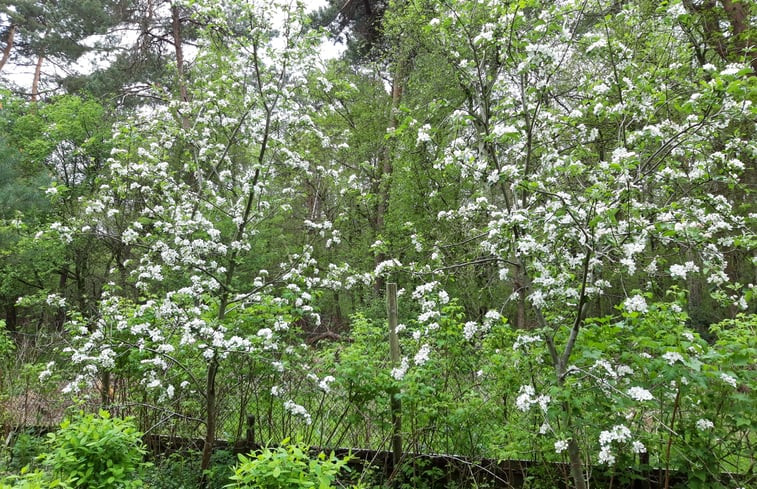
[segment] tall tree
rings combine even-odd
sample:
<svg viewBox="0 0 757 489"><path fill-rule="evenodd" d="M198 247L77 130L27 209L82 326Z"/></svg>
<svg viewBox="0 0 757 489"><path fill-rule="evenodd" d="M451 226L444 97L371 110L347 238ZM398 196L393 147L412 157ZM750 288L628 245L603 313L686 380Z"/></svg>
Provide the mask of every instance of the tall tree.
<svg viewBox="0 0 757 489"><path fill-rule="evenodd" d="M747 222L733 211L737 204L723 195L713 195L719 180L735 186L755 143L739 127L752 115L744 102L749 93L748 67L708 68L716 82L703 86L691 74L689 46L683 40L674 15L644 10L643 5L624 4L616 16L601 16L585 27L586 2L533 2L438 2L433 13L427 13L428 2L415 2L411 12L422 12L423 30L451 68L464 96L444 123L434 128L444 145L436 163L440 178L469 192L456 205L438 214L439 225L456 225L468 229L467 247L475 243L483 259L496 263L511 292L496 309L510 312L514 300L517 327L529 329L544 344L555 375L550 387L560 400L552 411L567 434L566 446L575 488L587 487L582 432L580 414L570 403L570 365L587 318L612 311L607 307L623 304L627 311L644 311L644 298L635 289L655 288L653 284L704 273L711 285L723 284L732 242L719 240L723 231L742 238L748 234ZM426 312L419 318L422 333L433 335L436 315ZM426 287L432 298L438 289L438 281ZM416 119L428 117L428 107L422 107ZM711 223L697 233L701 222ZM748 289L736 284L740 295ZM439 247L451 244L441 239Z"/></svg>
<svg viewBox="0 0 757 489"><path fill-rule="evenodd" d="M203 40L186 96L178 92L169 106L158 109L161 115L138 116L120 129L101 193L87 205L84 227L92 227L94 217L101 239L115 239L140 253L129 270L131 282L142 297L136 301L116 287L101 304L101 319L83 328L77 355L101 372L113 371L115 355L125 355L131 346L138 346L143 375L150 389L160 391L160 402L170 402L175 394L195 392L203 406L204 438L202 469L208 470L222 401L219 386L228 356L277 360L284 347L277 344L294 333L293 317L311 311L309 290L316 285L305 278L312 264L306 242L282 243L274 262L264 260L266 247L280 239L280 231L266 223L284 221L298 193L294 189L310 171L308 161L289 149L290 139L311 131L308 121L299 119L304 73L308 70L314 43L301 7L291 8L276 4L264 5L232 0L193 3L198 17L205 26ZM283 311L266 319L255 314L265 304Z"/></svg>
<svg viewBox="0 0 757 489"><path fill-rule="evenodd" d="M6 19L6 43L3 60L13 59L15 63L35 66L30 96L34 100L38 99L43 76L43 68L46 61L53 64L56 69L63 72L86 52L92 48L86 43L88 37L98 34L104 34L120 20L117 14L120 1L98 0L75 1L71 0L46 0L40 1L25 0L13 2L5 1L0 3L0 11ZM50 78L55 79L57 75L51 73Z"/></svg>

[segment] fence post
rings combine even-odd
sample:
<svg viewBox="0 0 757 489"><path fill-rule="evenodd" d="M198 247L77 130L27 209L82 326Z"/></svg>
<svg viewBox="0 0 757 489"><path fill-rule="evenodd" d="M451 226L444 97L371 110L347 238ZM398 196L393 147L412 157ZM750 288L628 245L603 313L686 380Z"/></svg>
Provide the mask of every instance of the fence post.
<svg viewBox="0 0 757 489"><path fill-rule="evenodd" d="M255 415L248 415L247 417L246 442L248 450L253 450L255 443Z"/></svg>
<svg viewBox="0 0 757 489"><path fill-rule="evenodd" d="M388 318L391 362L392 368L396 368L400 366L400 350L398 337L396 329L398 324L397 283L386 283L387 301L387 314ZM401 401L398 396L399 392L397 388L393 387L389 390L390 398L390 405L392 416L392 427L393 425L392 440L393 458L394 470L397 470L402 456L402 439L401 432L402 428L401 409Z"/></svg>

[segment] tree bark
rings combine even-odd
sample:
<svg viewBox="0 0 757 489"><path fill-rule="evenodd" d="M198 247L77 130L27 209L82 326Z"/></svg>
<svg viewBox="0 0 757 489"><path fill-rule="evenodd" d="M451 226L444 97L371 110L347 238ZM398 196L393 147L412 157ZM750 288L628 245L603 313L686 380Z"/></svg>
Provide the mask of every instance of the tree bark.
<svg viewBox="0 0 757 489"><path fill-rule="evenodd" d="M39 91L39 83L41 76L41 69L44 59L44 53L39 55L39 56L36 64L32 86L31 93L31 101L35 103L38 99Z"/></svg>
<svg viewBox="0 0 757 489"><path fill-rule="evenodd" d="M391 176L393 171L392 156L392 140L386 142L379 163L378 190L378 200L375 219L375 232L377 236L384 230L385 220L385 215L388 210L389 204L391 181ZM397 113L402 97L405 74L405 60L398 60L392 83L392 99L390 119L387 132L392 133L398 126L398 120ZM385 281L383 277L377 276L374 285L374 290L377 297L381 294L385 286ZM374 261L376 266L387 259L386 253L378 252Z"/></svg>
<svg viewBox="0 0 757 489"><path fill-rule="evenodd" d="M571 475L574 481L575 489L586 489L587 487L583 471L583 465L579 447L573 436L568 442L568 451Z"/></svg>
<svg viewBox="0 0 757 489"><path fill-rule="evenodd" d="M216 422L216 383L215 381L219 366L215 356L210 362L208 366L206 385L206 401L205 405L206 413L206 432L204 442L201 467L203 473L201 483L201 487L206 488L209 482L207 472L209 470L212 453L215 442Z"/></svg>
<svg viewBox="0 0 757 489"><path fill-rule="evenodd" d="M0 73L10 56L11 51L14 44L14 39L16 28L16 24L11 24L9 28L6 40L6 45L3 51L2 57L0 60Z"/></svg>
<svg viewBox="0 0 757 489"><path fill-rule="evenodd" d="M6 303L5 308L5 323L7 331L11 333L17 332L18 324L17 313L17 309L15 305L15 298L14 302L10 302Z"/></svg>
<svg viewBox="0 0 757 489"><path fill-rule="evenodd" d="M732 28L733 47L737 55L742 56L750 63L753 71L751 76L757 76L757 46L753 43L757 42L757 28L749 25L749 18L748 3L744 1L721 0L725 11ZM752 35L749 37L750 31Z"/></svg>
<svg viewBox="0 0 757 489"><path fill-rule="evenodd" d="M178 6L174 5L171 9L172 15L172 33L175 53L177 66L177 77L179 86L179 90L182 101L187 102L188 100L187 88L184 79L184 62L182 42L181 25L180 11Z"/></svg>
<svg viewBox="0 0 757 489"><path fill-rule="evenodd" d="M725 62L745 61L751 64L753 76L757 75L757 48L754 44L754 39L750 39L750 31L754 33L754 27L750 27L748 20L749 16L747 2L728 0L720 0L724 11L719 10L716 0L705 0L700 5L690 0L684 0L683 3L687 10L699 17L703 31L705 44L714 50ZM720 21L726 21L730 24L732 32L728 37L723 31Z"/></svg>

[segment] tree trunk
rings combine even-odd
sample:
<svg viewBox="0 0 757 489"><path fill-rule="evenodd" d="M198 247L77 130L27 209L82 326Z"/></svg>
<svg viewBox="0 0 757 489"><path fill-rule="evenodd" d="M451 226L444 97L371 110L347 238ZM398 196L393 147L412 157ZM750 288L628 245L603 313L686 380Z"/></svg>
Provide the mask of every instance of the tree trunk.
<svg viewBox="0 0 757 489"><path fill-rule="evenodd" d="M568 451L571 475L574 482L575 489L586 489L587 487L583 471L583 464L580 452L580 449L576 441L575 442L575 436L568 441Z"/></svg>
<svg viewBox="0 0 757 489"><path fill-rule="evenodd" d="M5 323L7 331L11 333L17 332L18 325L17 312L15 301L6 303L5 308Z"/></svg>
<svg viewBox="0 0 757 489"><path fill-rule="evenodd" d="M388 210L390 194L391 176L393 171L392 156L392 140L386 142L379 164L378 200L375 219L375 234L380 235L384 229L384 223L385 215ZM392 101L390 119L387 132L391 134L398 126L397 112L402 98L405 66L405 60L400 60L397 64L392 82ZM374 285L374 290L377 297L381 294L385 286L385 281L383 277L377 276ZM387 259L386 253L380 252L376 254L375 261L376 266Z"/></svg>
<svg viewBox="0 0 757 489"><path fill-rule="evenodd" d="M215 380L219 365L215 356L208 365L206 384L206 418L205 422L206 426L206 432L204 442L201 467L203 473L201 483L201 487L206 488L209 482L207 472L210 468L211 456L215 442L216 422L217 417L216 414L216 384Z"/></svg>
<svg viewBox="0 0 757 489"><path fill-rule="evenodd" d="M748 3L743 1L721 0L732 29L733 47L739 57L743 56L746 61L750 63L753 71L752 75L757 77L757 48L754 44L755 38L748 35L750 29L755 29L755 27L750 27L749 20Z"/></svg>
<svg viewBox="0 0 757 489"><path fill-rule="evenodd" d="M13 46L16 27L14 24L11 24L9 28L6 40L6 45L3 51L2 57L0 60L0 73L10 56L11 51Z"/></svg>
<svg viewBox="0 0 757 489"><path fill-rule="evenodd" d="M171 9L172 15L172 33L176 59L177 69L177 76L180 94L182 101L187 102L188 100L187 88L184 79L184 63L182 42L180 10L178 6L174 5Z"/></svg>
<svg viewBox="0 0 757 489"><path fill-rule="evenodd" d="M744 61L750 63L753 70L752 76L757 76L757 61L756 50L753 44L753 39L749 39L749 16L746 2L727 0L719 0L723 7L723 13L718 9L716 0L706 0L700 3L696 3L692 0L684 0L683 3L687 10L697 15L700 21L706 45L715 50L722 59L727 62L733 62ZM730 23L731 32L727 37L724 28L724 22Z"/></svg>
<svg viewBox="0 0 757 489"><path fill-rule="evenodd" d="M39 91L39 83L41 75L41 69L44 59L44 53L41 53L38 58L35 69L31 92L31 101L35 103L38 99Z"/></svg>

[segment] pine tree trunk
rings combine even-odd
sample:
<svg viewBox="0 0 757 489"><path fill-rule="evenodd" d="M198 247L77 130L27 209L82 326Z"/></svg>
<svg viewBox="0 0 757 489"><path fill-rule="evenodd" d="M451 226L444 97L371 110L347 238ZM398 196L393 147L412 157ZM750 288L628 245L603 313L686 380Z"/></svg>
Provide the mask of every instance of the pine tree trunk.
<svg viewBox="0 0 757 489"><path fill-rule="evenodd" d="M178 6L172 6L171 10L172 14L172 32L177 68L177 76L180 94L182 101L187 102L188 98L187 89L184 78L184 63L182 42L180 10Z"/></svg>
<svg viewBox="0 0 757 489"><path fill-rule="evenodd" d="M41 76L41 69L44 59L44 54L40 54L35 68L34 77L32 85L31 96L31 101L35 103L38 99L39 91L39 83Z"/></svg>
<svg viewBox="0 0 757 489"><path fill-rule="evenodd" d="M0 60L0 73L10 56L11 51L14 43L14 39L16 27L14 24L11 24L9 28L6 40L6 45L3 51L2 57Z"/></svg>

